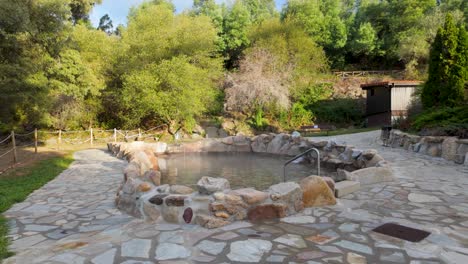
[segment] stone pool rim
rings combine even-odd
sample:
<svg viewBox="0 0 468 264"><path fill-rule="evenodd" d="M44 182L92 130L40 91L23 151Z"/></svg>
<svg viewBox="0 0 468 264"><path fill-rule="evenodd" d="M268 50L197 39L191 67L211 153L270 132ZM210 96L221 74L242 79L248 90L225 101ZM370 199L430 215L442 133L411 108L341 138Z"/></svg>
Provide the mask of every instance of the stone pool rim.
<svg viewBox="0 0 468 264"><path fill-rule="evenodd" d="M391 171L387 162L374 150L360 150L351 146L338 144L333 141L317 141L285 134L263 134L252 138L244 136L233 136L220 139L207 139L174 145L169 145L163 142L151 143L138 142L126 143L108 143L109 152L120 158L126 158L129 162L124 172L124 180L117 193L116 204L118 208L136 217L143 218L148 221L164 220L173 223L197 224L209 228L216 228L238 220L257 220L281 218L300 212L305 207L327 206L336 204L333 180L327 177L311 176L304 178L300 183L288 182L273 185L265 191L260 191L250 188L231 190L229 182L222 178L203 178L197 183L198 191L182 185L160 185L161 174L158 167L157 156L163 154L209 152L249 152L293 156L313 146L321 151L321 163L327 166L340 169L347 181L360 172L372 176L366 169L373 168L381 170ZM393 180L389 177L382 180Z"/></svg>

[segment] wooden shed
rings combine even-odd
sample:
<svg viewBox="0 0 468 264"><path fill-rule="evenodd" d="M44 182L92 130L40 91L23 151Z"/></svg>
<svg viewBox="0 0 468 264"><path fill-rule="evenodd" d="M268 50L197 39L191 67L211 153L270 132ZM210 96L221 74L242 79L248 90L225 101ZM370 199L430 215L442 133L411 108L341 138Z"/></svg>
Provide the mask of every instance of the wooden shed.
<svg viewBox="0 0 468 264"><path fill-rule="evenodd" d="M368 126L385 126L392 125L395 120L401 117L406 117L407 115L408 108L411 102L413 93L414 93L417 86L421 85L420 81L404 81L386 81L362 84L361 88L366 91L367 96L366 103L366 114Z"/></svg>

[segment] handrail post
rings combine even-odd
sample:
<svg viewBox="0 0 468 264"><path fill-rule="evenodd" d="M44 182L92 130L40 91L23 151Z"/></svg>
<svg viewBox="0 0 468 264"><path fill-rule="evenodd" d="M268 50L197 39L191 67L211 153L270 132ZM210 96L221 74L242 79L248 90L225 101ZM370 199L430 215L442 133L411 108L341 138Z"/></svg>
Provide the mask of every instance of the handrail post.
<svg viewBox="0 0 468 264"><path fill-rule="evenodd" d="M117 141L117 130L118 129L114 128L114 143L118 142Z"/></svg>

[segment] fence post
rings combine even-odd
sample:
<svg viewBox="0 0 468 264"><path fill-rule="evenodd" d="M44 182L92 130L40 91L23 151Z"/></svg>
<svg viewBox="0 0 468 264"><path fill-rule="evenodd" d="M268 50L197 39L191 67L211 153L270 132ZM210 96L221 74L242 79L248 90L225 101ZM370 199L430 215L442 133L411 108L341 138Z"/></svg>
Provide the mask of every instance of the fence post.
<svg viewBox="0 0 468 264"><path fill-rule="evenodd" d="M93 128L90 128L90 143L92 147L93 145Z"/></svg>
<svg viewBox="0 0 468 264"><path fill-rule="evenodd" d="M62 131L63 130L59 129L58 138L58 149L62 148L61 147L62 139Z"/></svg>
<svg viewBox="0 0 468 264"><path fill-rule="evenodd" d="M138 128L138 140L141 140L142 134L141 135L141 130L142 129Z"/></svg>
<svg viewBox="0 0 468 264"><path fill-rule="evenodd" d="M16 147L15 134L13 130L11 133L12 140L13 150L13 161L15 165L17 162L17 154Z"/></svg>
<svg viewBox="0 0 468 264"><path fill-rule="evenodd" d="M118 129L114 128L114 143L118 142L117 141L117 130Z"/></svg>
<svg viewBox="0 0 468 264"><path fill-rule="evenodd" d="M34 133L34 140L35 154L37 154L38 150L38 133L37 128L35 128Z"/></svg>

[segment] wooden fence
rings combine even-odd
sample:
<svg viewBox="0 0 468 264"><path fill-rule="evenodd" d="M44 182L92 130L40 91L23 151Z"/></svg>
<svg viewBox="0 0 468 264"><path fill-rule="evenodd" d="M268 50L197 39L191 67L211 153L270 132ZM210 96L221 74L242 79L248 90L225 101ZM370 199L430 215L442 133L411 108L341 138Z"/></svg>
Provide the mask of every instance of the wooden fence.
<svg viewBox="0 0 468 264"><path fill-rule="evenodd" d="M383 71L337 71L333 72L336 76L344 78L357 77L365 77L375 75L393 75L402 74L405 72L402 70L387 70Z"/></svg>
<svg viewBox="0 0 468 264"><path fill-rule="evenodd" d="M75 146L82 145L92 147L110 142L142 140L147 140L158 141L160 137L164 132L163 125L146 130L137 129L131 130L121 130L117 129L107 130L102 130L90 128L89 130L77 131L58 130L56 131L44 131L36 129L27 133L17 133L13 131L7 136L0 140L0 174L9 168L13 167L20 161L25 161L25 155L21 156L18 152L20 149L22 154L26 149L29 154L32 154L27 157L31 158L38 154L38 147L44 147L59 150L66 146Z"/></svg>

